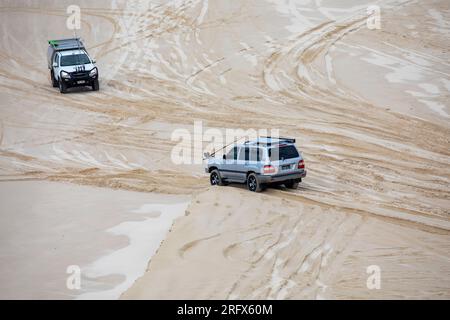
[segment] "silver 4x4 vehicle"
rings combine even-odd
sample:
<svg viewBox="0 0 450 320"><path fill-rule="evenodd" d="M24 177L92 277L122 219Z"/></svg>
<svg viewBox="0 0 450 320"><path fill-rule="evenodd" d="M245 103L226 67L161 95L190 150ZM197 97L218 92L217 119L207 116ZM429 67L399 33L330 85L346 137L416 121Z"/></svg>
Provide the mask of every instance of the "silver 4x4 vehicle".
<svg viewBox="0 0 450 320"><path fill-rule="evenodd" d="M99 79L98 70L95 64L95 60L91 59L86 50L82 42L79 38L72 38L74 39L50 40L47 56L48 66L53 87L59 87L61 93L66 93L68 88L79 86L91 86L94 91L99 91Z"/></svg>
<svg viewBox="0 0 450 320"><path fill-rule="evenodd" d="M255 192L261 192L268 184L284 184L287 188L296 189L298 185L306 175L305 164L301 155L298 151L295 145L295 139L287 138L281 138L261 137L254 141L248 141L243 144L233 146L229 152L220 159L210 156L205 171L210 174L210 179L211 185L224 185L228 182L246 183L249 190Z"/></svg>

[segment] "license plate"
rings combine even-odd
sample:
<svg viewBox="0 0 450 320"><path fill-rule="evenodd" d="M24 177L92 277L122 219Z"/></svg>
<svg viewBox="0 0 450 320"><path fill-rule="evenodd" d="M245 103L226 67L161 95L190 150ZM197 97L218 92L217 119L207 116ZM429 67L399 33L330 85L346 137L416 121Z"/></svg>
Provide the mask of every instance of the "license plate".
<svg viewBox="0 0 450 320"><path fill-rule="evenodd" d="M81 81L77 81L78 84L83 84L86 82L83 80Z"/></svg>
<svg viewBox="0 0 450 320"><path fill-rule="evenodd" d="M282 170L289 170L291 167L291 165L283 165L282 168Z"/></svg>

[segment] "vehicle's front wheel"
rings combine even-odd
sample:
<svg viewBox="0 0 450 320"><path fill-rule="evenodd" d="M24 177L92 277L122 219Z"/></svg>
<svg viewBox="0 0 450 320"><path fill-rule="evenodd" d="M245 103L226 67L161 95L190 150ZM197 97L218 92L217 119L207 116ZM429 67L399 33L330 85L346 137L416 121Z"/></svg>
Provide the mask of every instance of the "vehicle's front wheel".
<svg viewBox="0 0 450 320"><path fill-rule="evenodd" d="M53 88L54 87L58 87L58 81L55 79L53 71L51 71L50 74L51 79L52 83Z"/></svg>
<svg viewBox="0 0 450 320"><path fill-rule="evenodd" d="M284 183L287 188L292 189L298 189L299 183L299 182L294 180L290 180Z"/></svg>
<svg viewBox="0 0 450 320"><path fill-rule="evenodd" d="M210 173L210 181L211 185L216 186L214 185L223 186L224 184L224 183L220 174L218 170L216 169Z"/></svg>
<svg viewBox="0 0 450 320"><path fill-rule="evenodd" d="M263 187L259 181L255 173L252 173L248 175L247 180L247 187L249 191L256 192L261 192L263 189Z"/></svg>
<svg viewBox="0 0 450 320"><path fill-rule="evenodd" d="M99 89L99 80L97 79L93 81L92 84L92 90L94 91L98 91Z"/></svg>
<svg viewBox="0 0 450 320"><path fill-rule="evenodd" d="M65 94L67 91L67 86L61 79L59 82L59 87L60 93L61 93Z"/></svg>

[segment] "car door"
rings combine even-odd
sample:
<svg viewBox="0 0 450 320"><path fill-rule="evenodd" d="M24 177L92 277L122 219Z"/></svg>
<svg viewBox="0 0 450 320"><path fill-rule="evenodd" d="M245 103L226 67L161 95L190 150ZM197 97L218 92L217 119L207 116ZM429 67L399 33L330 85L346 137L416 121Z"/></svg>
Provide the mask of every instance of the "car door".
<svg viewBox="0 0 450 320"><path fill-rule="evenodd" d="M245 164L245 168L246 172L252 171L258 174L262 171L261 170L260 164L263 156L263 149L262 149L258 147L250 147L249 149L249 153L248 157L246 154Z"/></svg>
<svg viewBox="0 0 450 320"><path fill-rule="evenodd" d="M247 166L249 159L249 155L250 151L249 147L241 147L239 151L239 152L235 167L236 173L236 179L240 182L245 182L247 173L248 171L248 166Z"/></svg>
<svg viewBox="0 0 450 320"><path fill-rule="evenodd" d="M223 163L219 170L221 174L222 177L228 180L232 180L234 181L238 179L237 177L236 168L236 164L238 156L239 148L235 146L226 154L226 158L223 161Z"/></svg>
<svg viewBox="0 0 450 320"><path fill-rule="evenodd" d="M52 64L56 64L56 68L55 66L52 66L55 79L59 80L60 73L59 71L60 61L60 56L57 52L54 56Z"/></svg>

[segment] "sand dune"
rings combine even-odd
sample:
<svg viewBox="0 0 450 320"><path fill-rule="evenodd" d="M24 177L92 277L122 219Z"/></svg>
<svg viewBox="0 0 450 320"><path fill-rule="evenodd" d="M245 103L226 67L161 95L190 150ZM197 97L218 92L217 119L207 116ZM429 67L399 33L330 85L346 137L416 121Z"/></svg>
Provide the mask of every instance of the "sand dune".
<svg viewBox="0 0 450 320"><path fill-rule="evenodd" d="M373 215L360 214L340 208L328 207L319 202L310 202L297 196L284 197L284 193L276 190L247 199L247 191L229 186L225 192L212 188L196 197L188 209L188 215L177 222L155 258L150 262L148 272L122 297L126 298L217 299L293 299L378 298L442 298L448 296L448 282L434 281L436 275L448 267L447 253L449 248L447 231L423 229L420 225L399 223L394 219L387 219ZM383 281L382 290L368 290L366 286L367 275L366 267L373 264L380 265L386 277Z"/></svg>
<svg viewBox="0 0 450 320"><path fill-rule="evenodd" d="M256 298L273 299L296 298L450 298L450 121L449 8L446 0L420 1L392 0L376 1L382 12L381 30L369 30L366 26L368 1L218 1L198 0L176 1L43 1L3 1L0 7L0 198L9 197L8 186L23 183L67 183L127 191L139 198L147 193L153 199L161 194L193 198L184 217L177 219L162 246L148 264L147 272L122 297L127 298ZM295 137L306 161L308 176L298 190L270 189L264 194L252 194L237 186L212 189L200 165L175 165L171 160L172 132L179 128L191 129L194 121L203 121L205 128L279 129L282 135ZM82 9L82 36L100 68L101 91L76 90L63 96L51 86L45 58L48 39L69 37L73 34L65 29L66 7L76 2ZM382 272L382 289L370 291L366 286L367 266L379 265ZM0 249L3 269L12 268L9 255L11 243L3 239ZM111 267L111 284L107 289L123 285L124 275ZM12 214L2 210L3 228L16 228ZM80 262L86 265L100 259L108 245ZM106 200L92 204L92 214L109 204ZM13 293L35 292L35 288L21 289L12 282ZM64 289L65 283L55 282L52 290ZM55 196L48 200L57 203L63 199ZM108 229L99 222L98 233ZM126 214L116 224L130 220ZM22 196L32 200L31 190ZM37 296L48 298L56 296L50 293ZM6 284L2 281L0 291L5 292Z"/></svg>

